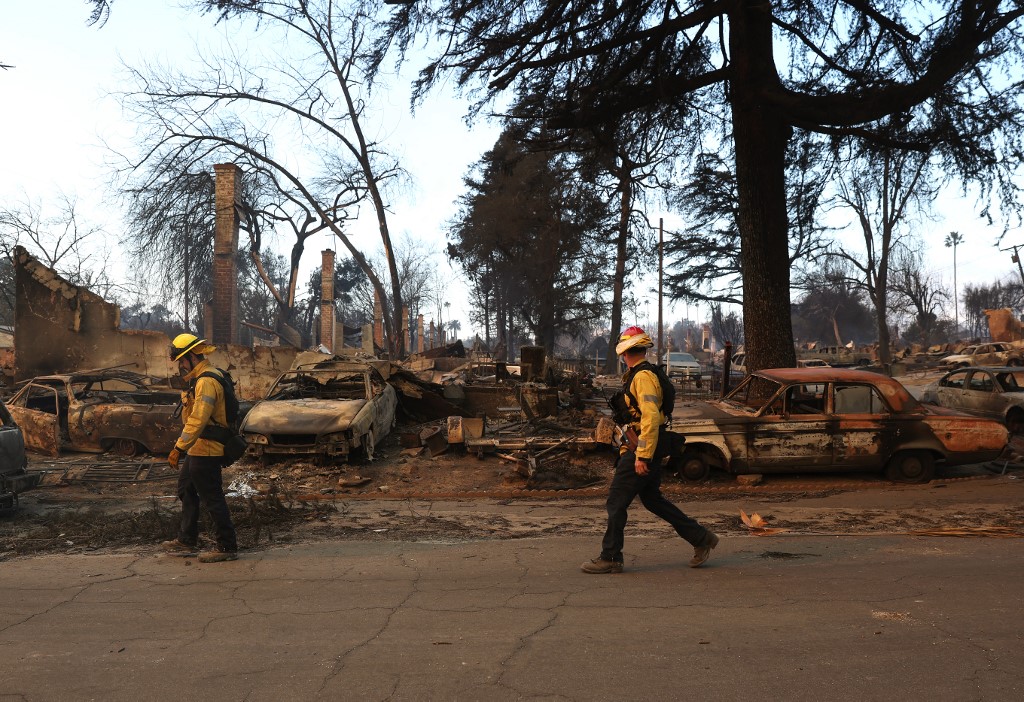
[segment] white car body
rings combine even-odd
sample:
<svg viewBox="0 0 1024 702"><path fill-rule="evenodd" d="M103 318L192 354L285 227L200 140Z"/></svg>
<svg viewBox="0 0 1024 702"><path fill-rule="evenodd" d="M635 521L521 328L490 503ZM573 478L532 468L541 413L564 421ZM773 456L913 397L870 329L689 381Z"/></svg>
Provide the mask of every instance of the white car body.
<svg viewBox="0 0 1024 702"><path fill-rule="evenodd" d="M702 370L700 365L692 354L681 352L667 352L662 357L661 362L670 378L680 378L683 380L700 380L702 375Z"/></svg>

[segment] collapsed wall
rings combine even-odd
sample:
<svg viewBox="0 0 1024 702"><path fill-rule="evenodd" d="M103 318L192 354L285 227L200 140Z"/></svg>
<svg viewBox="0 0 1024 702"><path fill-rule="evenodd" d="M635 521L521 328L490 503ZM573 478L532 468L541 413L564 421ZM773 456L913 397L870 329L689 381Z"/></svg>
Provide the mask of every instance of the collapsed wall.
<svg viewBox="0 0 1024 702"><path fill-rule="evenodd" d="M169 380L177 375L177 367L168 360L169 338L162 332L120 329L120 308L84 287L75 286L32 256L21 246L15 250L16 275L14 378L19 381L37 376L106 368L118 368ZM253 349L235 344L221 344L210 359L213 364L231 372L236 381L239 395L245 399L254 400L262 397L279 374L290 367L299 350L289 347L257 347Z"/></svg>
<svg viewBox="0 0 1024 702"><path fill-rule="evenodd" d="M168 374L167 348L169 341L163 333L146 331L119 331L120 308L85 288L71 284L54 271L33 257L22 246L15 249L15 380L19 381L39 375L67 372L76 370L120 367L136 372L162 377Z"/></svg>

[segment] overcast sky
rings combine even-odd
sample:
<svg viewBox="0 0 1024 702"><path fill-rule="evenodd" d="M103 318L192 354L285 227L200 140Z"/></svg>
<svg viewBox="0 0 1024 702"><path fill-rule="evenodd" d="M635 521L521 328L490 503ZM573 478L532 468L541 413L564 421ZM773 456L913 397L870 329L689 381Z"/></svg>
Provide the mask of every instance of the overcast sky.
<svg viewBox="0 0 1024 702"><path fill-rule="evenodd" d="M14 68L0 72L0 144L0 200L7 206L27 196L45 204L61 192L78 199L83 214L106 229L116 243L122 231L121 215L112 205L108 146L130 151L134 126L127 122L113 93L120 89L121 59L130 64L158 60L181 64L194 55L195 48L223 42L224 25L217 26L211 16L180 9L173 0L117 1L104 27L87 27L88 8L82 0L5 3L0 34L0 61ZM458 284L459 272L450 268L442 255L445 223L454 213L464 173L498 137L494 125L482 124L469 129L463 122L466 104L445 94L435 95L413 117L408 113L408 85L404 81L386 94L389 104L381 131L391 152L402 157L415 182L407 194L393 202L392 230L399 239L405 233L427 242L438 254L437 261L451 281L452 317L462 317L464 337L469 327L465 314L465 286ZM977 219L974 204L950 194L940 204L940 219L922 226L929 247L924 266L942 276L952 286L953 256L942 243L948 231L957 230L966 237L958 252L958 281L962 292L964 284L986 282L1017 272L1008 255L993 247L1000 230ZM304 271L318 268L323 248L343 249L327 236L308 241ZM359 226L356 241L369 251L380 246L372 220ZM666 323L687 315L697 320L706 316L706 307L680 305L666 311ZM657 297L651 295L637 322L657 321ZM1024 244L1022 233L1014 231L1003 244ZM655 224L660 213L650 213Z"/></svg>
<svg viewBox="0 0 1024 702"><path fill-rule="evenodd" d="M102 225L116 243L124 227L111 197L111 147L131 152L134 126L124 118L115 93L124 86L121 61L133 65L159 60L183 66L199 50L224 41L225 25L216 25L212 16L180 9L173 0L117 1L108 22L102 27L87 27L88 8L82 0L51 0L6 6L0 36L0 61L14 68L0 72L2 163L0 170L0 198L7 205L21 201L26 195L34 201L52 202L60 192L76 198L87 219ZM365 126L372 133L375 128L390 152L399 157L412 176L411 186L392 202L391 228L396 242L407 236L423 241L434 251L443 277L451 281L452 317L462 316L464 335L468 328L463 302L467 291L443 255L445 222L453 215L465 172L496 141L497 128L485 122L470 128L464 123L465 103L445 94L432 97L412 116L409 109L407 79L376 95L383 102L381 122ZM320 266L320 251L330 247L347 256L339 242L324 234L307 241L303 270L312 271ZM374 217L353 226L355 243L370 253L380 248ZM291 242L283 241L279 253L286 254Z"/></svg>

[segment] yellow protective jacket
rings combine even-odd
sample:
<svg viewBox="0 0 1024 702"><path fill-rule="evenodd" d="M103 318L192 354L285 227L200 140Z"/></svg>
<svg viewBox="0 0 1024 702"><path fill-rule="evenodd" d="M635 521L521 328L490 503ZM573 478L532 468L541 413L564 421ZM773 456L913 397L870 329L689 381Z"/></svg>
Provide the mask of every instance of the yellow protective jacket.
<svg viewBox="0 0 1024 702"><path fill-rule="evenodd" d="M214 440L201 438L201 434L210 422L227 428L226 405L223 387L219 381L213 378L199 376L206 372L221 373L204 358L184 379L189 383L190 390L181 393L183 406L182 415L184 429L174 445L180 452L195 456L224 456L224 445Z"/></svg>
<svg viewBox="0 0 1024 702"><path fill-rule="evenodd" d="M661 385L655 373L649 370L640 370L634 377L629 389L638 404L634 403L627 393L626 403L633 420L631 425L638 435L638 443L636 451L637 458L649 460L653 458L657 446L661 427L667 418L661 413L662 396ZM619 453L624 453L627 449L623 447ZM625 383L625 374L622 379Z"/></svg>

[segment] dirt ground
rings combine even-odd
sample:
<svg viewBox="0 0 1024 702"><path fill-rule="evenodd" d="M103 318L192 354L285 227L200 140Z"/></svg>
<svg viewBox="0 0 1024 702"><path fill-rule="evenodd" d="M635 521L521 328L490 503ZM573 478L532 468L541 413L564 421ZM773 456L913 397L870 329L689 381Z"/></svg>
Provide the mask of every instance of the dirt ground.
<svg viewBox="0 0 1024 702"><path fill-rule="evenodd" d="M530 478L522 476L523 463L492 454L482 458L453 449L434 457L403 453L396 430L379 447L372 462L323 466L304 461L282 461L265 465L246 459L225 471L225 482L242 550L275 544L327 539L444 540L519 538L547 534L594 534L597 539L604 528L603 502L614 458L610 450L557 454ZM925 485L895 485L875 474L766 476L759 485L745 485L721 472L701 484L689 484L668 475L663 487L667 495L721 534L747 530L740 513L758 513L768 526L789 534L901 533L961 529L989 536L1021 535L1019 526L1024 520L1024 462L966 466L940 472L940 478ZM176 474L158 457L125 459L77 454L55 460L31 456L30 469L46 471L40 487L23 495L20 511L0 519L0 561L36 553L75 552L148 547L177 533ZM631 514L631 530L661 533L665 528L637 505Z"/></svg>

